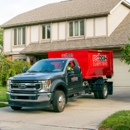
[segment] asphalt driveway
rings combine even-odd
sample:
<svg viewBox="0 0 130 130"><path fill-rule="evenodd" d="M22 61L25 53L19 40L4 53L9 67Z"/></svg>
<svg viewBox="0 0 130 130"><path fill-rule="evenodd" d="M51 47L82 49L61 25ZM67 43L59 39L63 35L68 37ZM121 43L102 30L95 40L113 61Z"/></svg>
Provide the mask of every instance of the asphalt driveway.
<svg viewBox="0 0 130 130"><path fill-rule="evenodd" d="M114 93L112 96L108 96L108 98L104 100L99 99L95 99L93 95L85 95L82 97L69 102L66 106L64 112L60 113L56 113L49 109L44 110L46 109L25 108L19 111L14 111L9 107L1 108L0 111L0 130L93 130L97 129L101 122L110 115L117 111L122 110L130 110L130 87L115 87L114 89Z"/></svg>

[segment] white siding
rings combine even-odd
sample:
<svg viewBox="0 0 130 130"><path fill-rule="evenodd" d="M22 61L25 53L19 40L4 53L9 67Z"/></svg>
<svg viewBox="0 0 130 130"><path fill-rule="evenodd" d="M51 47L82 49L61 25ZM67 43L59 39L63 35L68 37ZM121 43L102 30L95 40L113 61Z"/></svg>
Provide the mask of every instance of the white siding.
<svg viewBox="0 0 130 130"><path fill-rule="evenodd" d="M121 4L112 12L113 13L109 15L108 18L108 35L112 35L111 34L122 21L127 15L130 11L128 8Z"/></svg>
<svg viewBox="0 0 130 130"><path fill-rule="evenodd" d="M36 26L31 26L31 43L35 42L39 42L39 26L38 25Z"/></svg>
<svg viewBox="0 0 130 130"><path fill-rule="evenodd" d="M19 52L23 50L25 48L23 47L19 47L17 48L13 48L13 52Z"/></svg>
<svg viewBox="0 0 130 130"><path fill-rule="evenodd" d="M130 72L127 71L130 69L130 66L122 62L121 62L119 58L114 58L114 75L112 79L114 86L115 86L119 87L117 86L121 87L130 86Z"/></svg>
<svg viewBox="0 0 130 130"><path fill-rule="evenodd" d="M11 47L12 45L11 40L12 42L11 37L11 29L5 29L4 32L4 52L11 52Z"/></svg>
<svg viewBox="0 0 130 130"><path fill-rule="evenodd" d="M61 22L60 24L59 22L59 40L65 40L66 38L66 23L65 22Z"/></svg>
<svg viewBox="0 0 130 130"><path fill-rule="evenodd" d="M53 23L52 36L52 40L58 40L58 23Z"/></svg>
<svg viewBox="0 0 130 130"><path fill-rule="evenodd" d="M95 18L95 36L106 36L106 17L102 17L100 18Z"/></svg>
<svg viewBox="0 0 130 130"><path fill-rule="evenodd" d="M86 34L87 32L87 37L93 37L94 35L94 19L87 19L87 29Z"/></svg>

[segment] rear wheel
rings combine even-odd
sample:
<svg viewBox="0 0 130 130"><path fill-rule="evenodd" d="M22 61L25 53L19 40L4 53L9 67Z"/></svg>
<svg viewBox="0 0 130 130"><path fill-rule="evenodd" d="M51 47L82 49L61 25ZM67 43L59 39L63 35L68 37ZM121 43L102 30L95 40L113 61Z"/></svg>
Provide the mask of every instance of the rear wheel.
<svg viewBox="0 0 130 130"><path fill-rule="evenodd" d="M59 91L59 90L54 93L53 107L54 111L58 112L62 112L63 111L65 107L66 101L65 95L63 91Z"/></svg>
<svg viewBox="0 0 130 130"><path fill-rule="evenodd" d="M22 107L12 106L10 107L14 110L21 110Z"/></svg>
<svg viewBox="0 0 130 130"><path fill-rule="evenodd" d="M97 99L99 99L99 92L98 91L94 91L94 97Z"/></svg>
<svg viewBox="0 0 130 130"><path fill-rule="evenodd" d="M104 83L101 91L99 91L99 97L100 99L104 99L107 98L108 94L108 88L107 83Z"/></svg>

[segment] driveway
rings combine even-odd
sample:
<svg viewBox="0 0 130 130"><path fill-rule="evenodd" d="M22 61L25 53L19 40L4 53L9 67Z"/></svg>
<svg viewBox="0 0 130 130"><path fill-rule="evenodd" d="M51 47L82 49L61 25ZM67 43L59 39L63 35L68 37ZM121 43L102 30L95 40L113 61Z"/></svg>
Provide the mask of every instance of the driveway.
<svg viewBox="0 0 130 130"><path fill-rule="evenodd" d="M93 95L85 95L81 98L79 98L69 102L66 106L64 112L60 113L56 113L51 110L28 108L23 108L22 110L18 111L13 111L10 107L2 108L0 110L0 130L93 130L97 129L101 122L110 115L117 111L122 110L130 110L130 87L115 87L114 89L114 93L112 96L108 96L108 98L104 100L100 99L95 99Z"/></svg>

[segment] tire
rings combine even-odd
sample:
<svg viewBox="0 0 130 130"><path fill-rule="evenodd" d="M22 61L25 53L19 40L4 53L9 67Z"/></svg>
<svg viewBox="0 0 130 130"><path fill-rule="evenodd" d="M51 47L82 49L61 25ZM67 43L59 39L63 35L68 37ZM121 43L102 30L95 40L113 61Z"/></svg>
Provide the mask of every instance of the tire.
<svg viewBox="0 0 130 130"><path fill-rule="evenodd" d="M22 107L12 106L10 107L14 110L21 110Z"/></svg>
<svg viewBox="0 0 130 130"><path fill-rule="evenodd" d="M108 88L107 83L104 83L101 91L99 91L99 98L102 99L106 99L108 95Z"/></svg>
<svg viewBox="0 0 130 130"><path fill-rule="evenodd" d="M54 94L53 103L53 108L55 112L62 112L63 111L65 107L66 101L65 95L63 91L58 91L60 90L56 91Z"/></svg>
<svg viewBox="0 0 130 130"><path fill-rule="evenodd" d="M99 92L98 91L94 91L94 95L95 99L99 99Z"/></svg>

